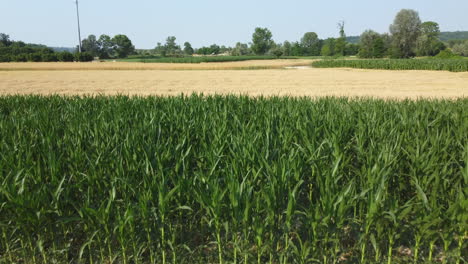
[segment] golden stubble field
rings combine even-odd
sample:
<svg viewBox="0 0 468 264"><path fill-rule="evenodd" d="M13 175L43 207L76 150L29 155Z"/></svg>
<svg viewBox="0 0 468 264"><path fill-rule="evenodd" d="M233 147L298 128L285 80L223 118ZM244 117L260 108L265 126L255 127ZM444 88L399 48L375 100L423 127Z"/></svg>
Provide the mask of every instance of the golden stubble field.
<svg viewBox="0 0 468 264"><path fill-rule="evenodd" d="M310 60L279 60L275 61L258 61L223 63L186 64L98 63L12 63L0 64L0 95L18 94L63 95L159 95L166 96L197 93L210 94L239 94L255 96L334 96L367 97L400 99L407 98L413 99L422 98L449 98L466 97L468 93L468 73L459 73L428 71L395 71L344 69L284 69L284 67L293 66L310 65ZM241 70L247 67L274 68L262 70Z"/></svg>

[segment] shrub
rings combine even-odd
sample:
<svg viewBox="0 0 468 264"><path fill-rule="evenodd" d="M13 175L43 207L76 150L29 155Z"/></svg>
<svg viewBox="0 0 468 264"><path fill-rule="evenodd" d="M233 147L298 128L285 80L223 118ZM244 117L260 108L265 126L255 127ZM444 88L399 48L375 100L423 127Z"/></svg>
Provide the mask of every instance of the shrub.
<svg viewBox="0 0 468 264"><path fill-rule="evenodd" d="M11 57L8 55L0 55L0 62L9 62L11 61Z"/></svg>
<svg viewBox="0 0 468 264"><path fill-rule="evenodd" d="M28 61L35 62L41 62L42 60L42 53L38 52L34 52L36 53L32 53L28 55Z"/></svg>
<svg viewBox="0 0 468 264"><path fill-rule="evenodd" d="M28 60L28 56L29 58L28 54L19 54L17 55L11 56L12 61L19 62L27 62Z"/></svg>
<svg viewBox="0 0 468 264"><path fill-rule="evenodd" d="M439 52L434 58L441 59L459 59L462 57L455 54L450 50L446 49Z"/></svg>
<svg viewBox="0 0 468 264"><path fill-rule="evenodd" d="M57 54L55 53L43 53L42 56L42 61L45 62L56 62L58 61Z"/></svg>
<svg viewBox="0 0 468 264"><path fill-rule="evenodd" d="M62 51L64 52L57 53L57 57L59 61L64 62L73 62L74 60L74 55L71 53L66 51Z"/></svg>
<svg viewBox="0 0 468 264"><path fill-rule="evenodd" d="M94 57L90 53L86 52L82 52L80 53L75 53L74 58L75 56L75 61L82 62L88 62L93 61Z"/></svg>

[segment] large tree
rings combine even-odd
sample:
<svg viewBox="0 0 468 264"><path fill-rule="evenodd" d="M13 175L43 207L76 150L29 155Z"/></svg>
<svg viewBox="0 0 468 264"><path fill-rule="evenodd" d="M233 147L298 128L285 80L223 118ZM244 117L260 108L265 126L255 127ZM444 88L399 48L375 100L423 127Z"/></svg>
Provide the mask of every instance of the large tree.
<svg viewBox="0 0 468 264"><path fill-rule="evenodd" d="M378 33L372 30L365 30L360 37L359 57L364 58L381 58L385 55L386 51L385 44L383 37Z"/></svg>
<svg viewBox="0 0 468 264"><path fill-rule="evenodd" d="M340 21L338 24L339 31L340 37L337 39L336 39L334 51L334 55L339 55L343 56L347 54L345 54L346 46L346 37L344 29L345 23L344 21Z"/></svg>
<svg viewBox="0 0 468 264"><path fill-rule="evenodd" d="M418 38L416 44L416 54L419 56L434 56L438 54L441 50L445 49L445 45L439 40L440 31L438 23L430 21L421 24L421 34Z"/></svg>
<svg viewBox="0 0 468 264"><path fill-rule="evenodd" d="M232 56L237 56L248 55L250 52L248 45L243 43L238 42L232 50L231 53Z"/></svg>
<svg viewBox="0 0 468 264"><path fill-rule="evenodd" d="M272 35L271 31L266 28L256 28L254 34L253 32L252 41L253 43L251 48L254 53L258 55L263 55L267 53L273 46L274 43L272 39Z"/></svg>
<svg viewBox="0 0 468 264"><path fill-rule="evenodd" d="M194 51L194 50L189 42L185 42L184 45L184 54L189 55L193 55Z"/></svg>
<svg viewBox="0 0 468 264"><path fill-rule="evenodd" d="M390 32L392 35L393 42L392 45L392 57L406 58L411 57L415 55L416 42L421 33L421 21L418 12L408 9L402 9L396 16L393 23L390 27Z"/></svg>
<svg viewBox="0 0 468 264"><path fill-rule="evenodd" d="M112 55L113 49L113 45L111 37L107 35L103 34L102 34L97 41L100 49L99 50L99 57L102 59L107 59L111 57Z"/></svg>
<svg viewBox="0 0 468 264"><path fill-rule="evenodd" d="M125 35L117 35L112 38L112 42L114 45L114 49L116 53L119 58L124 58L131 54L135 51L135 48L132 43L130 39Z"/></svg>
<svg viewBox="0 0 468 264"><path fill-rule="evenodd" d="M327 38L323 43L323 45L321 51L321 55L324 56L331 56L335 55L336 38Z"/></svg>
<svg viewBox="0 0 468 264"><path fill-rule="evenodd" d="M321 49L320 45L320 41L317 34L314 32L308 32L304 34L304 35L301 39L301 45L304 49L304 53L301 55L316 56L320 55L320 49Z"/></svg>
<svg viewBox="0 0 468 264"><path fill-rule="evenodd" d="M93 57L95 57L99 56L100 47L97 39L95 35L89 35L88 37L82 40L82 51L90 53Z"/></svg>
<svg viewBox="0 0 468 264"><path fill-rule="evenodd" d="M2 44L4 46L10 46L12 42L10 39L10 36L6 34L2 33L0 33L0 44Z"/></svg>
<svg viewBox="0 0 468 264"><path fill-rule="evenodd" d="M177 45L175 36L169 36L168 38L167 36L166 42L164 46L165 51L165 55L169 56L173 56L177 55L181 53L181 49L179 45Z"/></svg>

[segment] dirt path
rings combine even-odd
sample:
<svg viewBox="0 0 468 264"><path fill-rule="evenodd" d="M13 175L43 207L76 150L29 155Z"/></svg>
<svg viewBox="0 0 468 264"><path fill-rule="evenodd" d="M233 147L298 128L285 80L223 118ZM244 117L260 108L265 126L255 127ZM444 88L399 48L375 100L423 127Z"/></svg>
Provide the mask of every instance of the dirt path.
<svg viewBox="0 0 468 264"><path fill-rule="evenodd" d="M468 73L460 73L425 71L394 71L343 69L285 69L281 70L193 70L189 71L171 70L121 70L117 71L101 70L90 71L86 70L46 71L0 71L0 94L44 94L79 95L94 94L113 95L117 94L134 95L172 95L197 93L212 94L242 94L256 96L262 95L269 96L279 95L304 96L365 96L383 98L452 98L468 96Z"/></svg>

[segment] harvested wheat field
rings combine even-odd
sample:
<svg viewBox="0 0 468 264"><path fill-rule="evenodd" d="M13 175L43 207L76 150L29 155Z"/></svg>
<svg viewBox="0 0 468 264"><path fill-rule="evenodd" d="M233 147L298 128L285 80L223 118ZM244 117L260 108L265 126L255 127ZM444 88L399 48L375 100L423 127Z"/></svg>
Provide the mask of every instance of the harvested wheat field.
<svg viewBox="0 0 468 264"><path fill-rule="evenodd" d="M111 70L230 70L253 69L279 69L292 66L310 66L312 60L302 59L283 59L281 60L257 60L245 61L227 62L205 63L162 63L120 62L93 62L85 63L69 62L61 63L57 62L31 63L0 63L0 71L16 71L21 70L25 71L32 70Z"/></svg>
<svg viewBox="0 0 468 264"><path fill-rule="evenodd" d="M215 63L190 65L184 64L184 68L190 66L192 70L180 71L181 64L143 64L115 63L117 70L109 70L105 64L74 64L48 63L0 64L0 68L17 67L22 70L0 71L0 94L36 94L47 95L51 94L68 95L114 95L118 94L131 95L172 95L197 93L210 94L241 94L255 96L358 96L381 98L447 98L466 97L468 93L468 73L459 73L427 71L398 71L343 69L316 69L312 68L253 70L207 70L211 67L228 67L225 65L244 65L241 67L250 67L258 64L251 62L236 62L232 63ZM263 61L264 65L276 66L287 61ZM124 70L130 65L136 65L132 70ZM83 68L73 69L73 64ZM25 70L31 66L34 70ZM173 70L163 67L175 67ZM149 67L144 70L140 67ZM66 70L60 70L61 66Z"/></svg>

